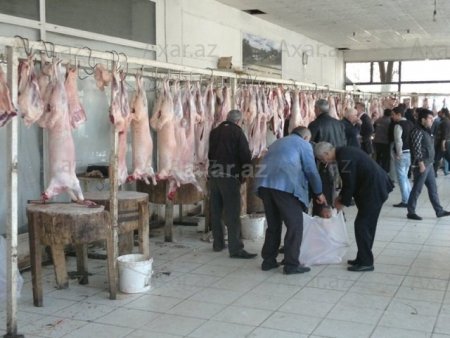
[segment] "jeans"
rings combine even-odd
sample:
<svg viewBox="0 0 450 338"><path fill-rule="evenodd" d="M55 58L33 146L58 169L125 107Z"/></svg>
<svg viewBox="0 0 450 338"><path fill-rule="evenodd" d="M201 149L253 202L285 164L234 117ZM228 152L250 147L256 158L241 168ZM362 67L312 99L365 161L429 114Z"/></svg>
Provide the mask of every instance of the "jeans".
<svg viewBox="0 0 450 338"><path fill-rule="evenodd" d="M409 152L403 152L400 157L400 159L395 158L395 167L397 178L399 185L402 197L402 201L400 202L407 204L411 190L411 185L408 178L408 171L411 164L411 156Z"/></svg>
<svg viewBox="0 0 450 338"><path fill-rule="evenodd" d="M417 201L424 184L427 187L429 198L435 212L437 216L442 215L444 211L440 203L438 194L437 189L434 171L433 164L429 164L424 172L420 174L418 166L413 168L414 182L410 195L407 208L409 214L414 214L415 212Z"/></svg>

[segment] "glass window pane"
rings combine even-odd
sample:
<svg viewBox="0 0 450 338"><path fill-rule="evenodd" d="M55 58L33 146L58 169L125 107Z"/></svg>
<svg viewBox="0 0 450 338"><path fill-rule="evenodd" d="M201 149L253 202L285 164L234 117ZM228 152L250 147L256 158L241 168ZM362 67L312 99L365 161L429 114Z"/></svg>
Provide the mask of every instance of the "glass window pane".
<svg viewBox="0 0 450 338"><path fill-rule="evenodd" d="M389 93L394 92L398 92L398 85L396 84L387 85L385 84L375 84L371 85L348 85L346 86L346 90L358 90L364 92L374 92L372 93L384 92Z"/></svg>
<svg viewBox="0 0 450 338"><path fill-rule="evenodd" d="M402 84L401 89L402 93L439 93L446 94L450 93L450 83L431 83L427 84Z"/></svg>
<svg viewBox="0 0 450 338"><path fill-rule="evenodd" d="M450 60L425 60L421 61L402 61L402 81L431 81L450 80Z"/></svg>
<svg viewBox="0 0 450 338"><path fill-rule="evenodd" d="M39 0L0 0L0 13L35 20L39 20Z"/></svg>
<svg viewBox="0 0 450 338"><path fill-rule="evenodd" d="M370 62L366 62L364 63L346 63L346 71L345 69L346 77L346 83L369 82L370 82Z"/></svg>
<svg viewBox="0 0 450 338"><path fill-rule="evenodd" d="M155 7L155 2L147 0L98 0L94 1L90 0L46 0L46 9L47 21L54 24L87 31L121 38L151 44L156 44Z"/></svg>
<svg viewBox="0 0 450 338"><path fill-rule="evenodd" d="M399 62L397 61L383 61L381 62L373 62L373 82L398 82L399 80ZM380 77L381 71L380 73L380 68L383 70L384 78Z"/></svg>

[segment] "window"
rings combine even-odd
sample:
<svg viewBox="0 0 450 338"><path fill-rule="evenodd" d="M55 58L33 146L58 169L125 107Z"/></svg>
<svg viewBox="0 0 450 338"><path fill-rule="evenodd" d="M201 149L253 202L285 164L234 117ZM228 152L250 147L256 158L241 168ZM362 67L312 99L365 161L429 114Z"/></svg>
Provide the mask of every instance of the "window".
<svg viewBox="0 0 450 338"><path fill-rule="evenodd" d="M373 82L379 82L383 83L390 82L399 82L399 61L385 61L383 62L373 62Z"/></svg>
<svg viewBox="0 0 450 338"><path fill-rule="evenodd" d="M39 0L20 0L22 1L14 0L0 0L0 13L15 16L33 20L39 20Z"/></svg>
<svg viewBox="0 0 450 338"><path fill-rule="evenodd" d="M370 82L370 69L371 65L369 61L364 63L347 63L345 73L346 71L346 82L349 83Z"/></svg>
<svg viewBox="0 0 450 338"><path fill-rule="evenodd" d="M150 44L156 44L155 2L148 0L71 0L46 0L46 18L49 23L82 30Z"/></svg>
<svg viewBox="0 0 450 338"><path fill-rule="evenodd" d="M421 61L402 61L402 81L446 81L450 80L450 60L425 60Z"/></svg>

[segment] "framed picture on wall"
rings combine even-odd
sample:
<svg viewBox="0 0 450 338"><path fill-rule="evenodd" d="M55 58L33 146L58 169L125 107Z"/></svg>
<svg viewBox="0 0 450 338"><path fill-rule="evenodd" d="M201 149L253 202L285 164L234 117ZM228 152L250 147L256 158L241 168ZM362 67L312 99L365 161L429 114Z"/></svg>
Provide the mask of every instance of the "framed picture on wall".
<svg viewBox="0 0 450 338"><path fill-rule="evenodd" d="M281 43L270 40L262 37L247 33L242 33L243 66L244 70L249 71L247 72L274 77L282 77L282 56Z"/></svg>

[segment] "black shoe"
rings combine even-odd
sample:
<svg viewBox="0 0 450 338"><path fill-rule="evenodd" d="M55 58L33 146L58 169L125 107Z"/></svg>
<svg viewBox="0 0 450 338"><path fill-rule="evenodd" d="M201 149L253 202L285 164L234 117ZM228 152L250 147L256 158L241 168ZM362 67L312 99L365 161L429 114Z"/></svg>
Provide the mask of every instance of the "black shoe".
<svg viewBox="0 0 450 338"><path fill-rule="evenodd" d="M265 259L262 263L261 268L263 271L266 271L277 268L281 265L278 262L274 261L265 261Z"/></svg>
<svg viewBox="0 0 450 338"><path fill-rule="evenodd" d="M254 258L258 255L257 254L253 254L249 253L243 249L237 252L238 253L230 254L231 259L232 258L249 259Z"/></svg>
<svg viewBox="0 0 450 338"><path fill-rule="evenodd" d="M348 259L347 264L354 266L354 265L358 265L358 263L357 259L353 259L355 260L349 260Z"/></svg>
<svg viewBox="0 0 450 338"><path fill-rule="evenodd" d="M421 217L414 213L408 213L407 216L408 219L418 220L422 220L422 217Z"/></svg>
<svg viewBox="0 0 450 338"><path fill-rule="evenodd" d="M392 207L402 208L406 208L407 206L407 204L402 202L401 202L397 204L392 205L394 206Z"/></svg>
<svg viewBox="0 0 450 338"><path fill-rule="evenodd" d="M439 215L437 215L438 218L443 217L450 216L450 211L444 211Z"/></svg>
<svg viewBox="0 0 450 338"><path fill-rule="evenodd" d="M308 272L310 271L310 268L308 267L302 266L300 265L296 267L286 267L286 265L283 269L283 273L288 275L291 274L296 274Z"/></svg>
<svg viewBox="0 0 450 338"><path fill-rule="evenodd" d="M284 246L282 246L278 249L278 253L283 254L284 254Z"/></svg>
<svg viewBox="0 0 450 338"><path fill-rule="evenodd" d="M219 246L214 246L213 244L213 251L218 252L220 252L228 247L227 245Z"/></svg>
<svg viewBox="0 0 450 338"><path fill-rule="evenodd" d="M357 264L359 265L354 265L347 268L348 271L359 272L374 271L374 267L373 265L363 266L365 265L361 265Z"/></svg>

